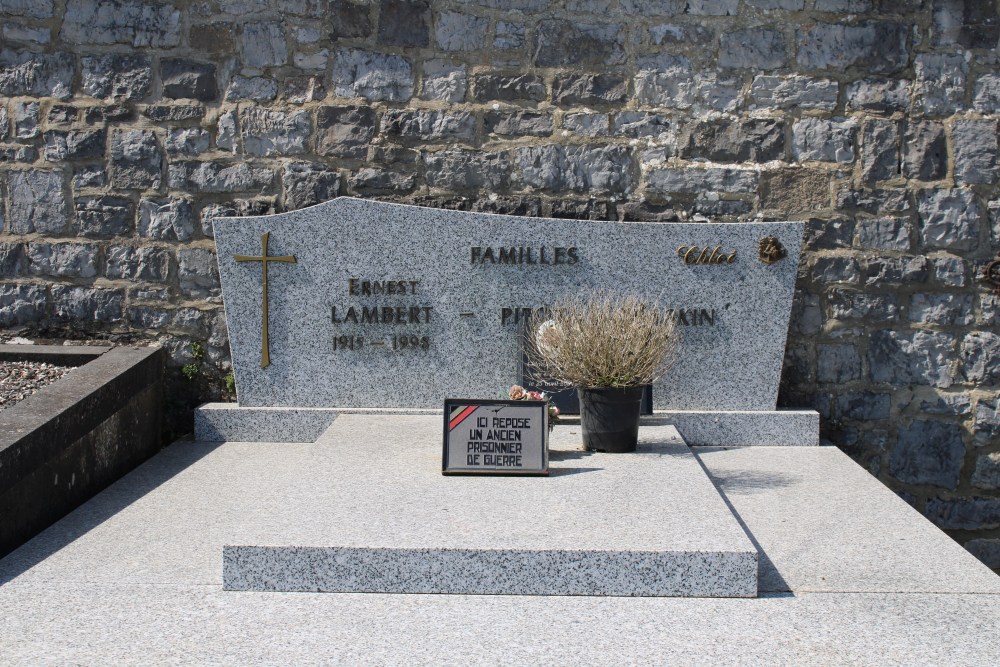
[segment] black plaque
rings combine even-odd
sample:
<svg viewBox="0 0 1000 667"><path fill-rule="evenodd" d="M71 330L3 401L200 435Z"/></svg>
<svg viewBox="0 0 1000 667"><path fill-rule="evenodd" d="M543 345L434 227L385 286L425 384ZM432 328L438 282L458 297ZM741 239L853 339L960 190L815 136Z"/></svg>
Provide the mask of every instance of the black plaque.
<svg viewBox="0 0 1000 667"><path fill-rule="evenodd" d="M548 410L546 401L524 401L465 399L445 399L444 408L443 475L548 475Z"/></svg>

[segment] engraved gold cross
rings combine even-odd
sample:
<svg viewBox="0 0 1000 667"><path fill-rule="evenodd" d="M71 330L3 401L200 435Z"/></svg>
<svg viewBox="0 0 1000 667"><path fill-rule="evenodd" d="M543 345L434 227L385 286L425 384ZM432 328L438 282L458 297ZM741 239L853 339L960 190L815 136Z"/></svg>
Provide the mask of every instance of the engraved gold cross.
<svg viewBox="0 0 1000 667"><path fill-rule="evenodd" d="M269 231L261 235L262 252L261 256L253 256L235 255L234 259L238 262L260 261L262 265L263 302L262 311L262 346L261 367L265 368L270 365L268 327L268 262L296 263L296 259L293 255L279 256L268 256L268 249Z"/></svg>

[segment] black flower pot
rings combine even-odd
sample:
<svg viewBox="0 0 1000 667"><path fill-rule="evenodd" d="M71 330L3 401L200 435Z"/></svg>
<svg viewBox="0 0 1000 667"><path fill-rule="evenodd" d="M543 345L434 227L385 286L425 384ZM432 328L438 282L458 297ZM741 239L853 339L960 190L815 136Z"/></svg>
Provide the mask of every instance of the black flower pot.
<svg viewBox="0 0 1000 667"><path fill-rule="evenodd" d="M581 426L584 445L587 450L607 452L634 452L637 445L641 402L644 388L640 386L621 388L579 388Z"/></svg>

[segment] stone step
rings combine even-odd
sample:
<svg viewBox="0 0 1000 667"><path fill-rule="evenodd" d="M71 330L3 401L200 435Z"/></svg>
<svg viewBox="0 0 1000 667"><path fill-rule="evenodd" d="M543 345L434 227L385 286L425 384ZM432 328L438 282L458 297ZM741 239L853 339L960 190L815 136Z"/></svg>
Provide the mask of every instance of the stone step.
<svg viewBox="0 0 1000 667"><path fill-rule="evenodd" d="M272 516L255 517L255 542L226 545L223 550L223 583L226 590L642 596L751 597L757 594L757 551L673 425L642 426L637 454L590 453L579 448L579 426L557 426L552 435L549 478L449 477L441 476L441 416L341 414L313 447L314 463L302 479L295 479Z"/></svg>
<svg viewBox="0 0 1000 667"><path fill-rule="evenodd" d="M813 446L819 444L819 414L814 410L783 409L744 411L699 410L658 410L652 415L642 417L646 424L670 424L676 426L684 440L689 446ZM195 439L204 442L314 442L329 426L338 414L441 414L441 410L414 408L327 408L247 407L234 403L206 403L195 409Z"/></svg>

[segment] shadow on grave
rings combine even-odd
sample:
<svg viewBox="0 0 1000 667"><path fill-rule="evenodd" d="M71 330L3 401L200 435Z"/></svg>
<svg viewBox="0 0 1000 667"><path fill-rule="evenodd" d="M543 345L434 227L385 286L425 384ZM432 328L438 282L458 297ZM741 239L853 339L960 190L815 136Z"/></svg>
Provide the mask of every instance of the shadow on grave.
<svg viewBox="0 0 1000 667"><path fill-rule="evenodd" d="M0 586L5 585L95 528L203 458L224 443L200 443L196 446L188 446L178 443L163 449L154 457L92 498L84 504L43 531L0 561Z"/></svg>
<svg viewBox="0 0 1000 667"><path fill-rule="evenodd" d="M550 463L569 461L584 461L595 453L594 452L579 450L550 450L549 455ZM583 473L600 471L604 468L594 467L550 467L549 472L550 477L574 475Z"/></svg>
<svg viewBox="0 0 1000 667"><path fill-rule="evenodd" d="M792 475L777 473L765 473L757 471L740 471L712 472L705 466L700 457L696 457L705 473L713 483L732 514L749 538L759 555L758 566L758 594L792 593L791 589L752 532L731 502L728 494L746 495L763 492L770 489L787 487L796 483L799 479ZM726 448L708 447L698 447L697 453L709 453L715 451L724 451Z"/></svg>

